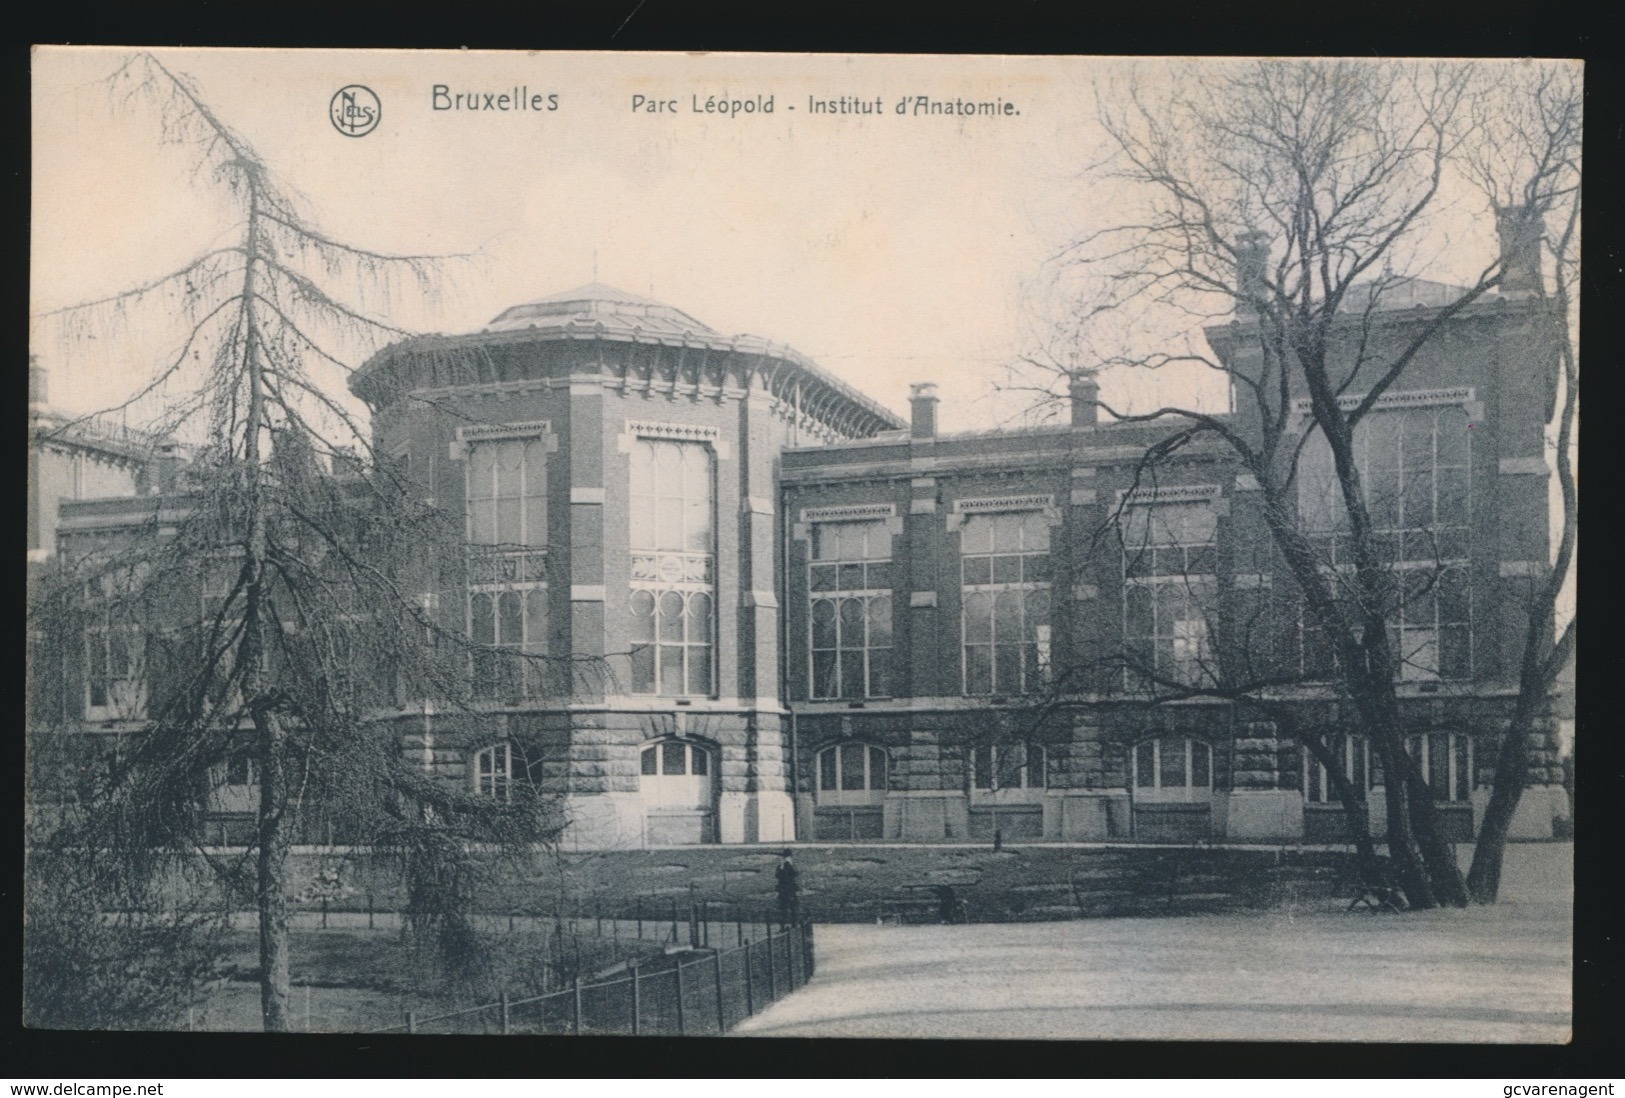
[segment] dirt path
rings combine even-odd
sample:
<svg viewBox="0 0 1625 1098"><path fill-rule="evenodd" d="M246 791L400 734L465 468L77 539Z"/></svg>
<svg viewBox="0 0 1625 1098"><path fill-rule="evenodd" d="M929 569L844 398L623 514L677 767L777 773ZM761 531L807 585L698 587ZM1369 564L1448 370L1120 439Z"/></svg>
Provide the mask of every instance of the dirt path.
<svg viewBox="0 0 1625 1098"><path fill-rule="evenodd" d="M1064 923L907 927L834 925L818 928L819 969L809 986L738 1027L739 1035L884 1037L1522 1042L1558 1043L1568 1039L1572 907L1559 904L1509 904L1500 908L1387 916L1238 916L1097 920Z"/></svg>
<svg viewBox="0 0 1625 1098"><path fill-rule="evenodd" d="M1285 913L958 926L826 925L817 930L818 971L810 985L741 1025L735 1033L766 1036L1005 1037L1092 1039L1310 1040L1425 1042L1563 1042L1569 1038L1573 908L1570 847L1550 845L1509 850L1504 902L1495 907L1391 916Z"/></svg>

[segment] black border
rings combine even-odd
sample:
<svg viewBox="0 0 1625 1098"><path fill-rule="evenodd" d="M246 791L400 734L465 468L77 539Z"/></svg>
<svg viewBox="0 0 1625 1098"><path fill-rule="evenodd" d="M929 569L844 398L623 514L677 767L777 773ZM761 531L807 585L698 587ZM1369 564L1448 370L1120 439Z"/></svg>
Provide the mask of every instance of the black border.
<svg viewBox="0 0 1625 1098"><path fill-rule="evenodd" d="M743 50L880 53L1429 55L1578 57L1587 61L1586 223L1582 351L1591 368L1591 425L1605 427L1615 350L1610 321L1625 288L1617 206L1621 136L1618 35L1561 4L1528 0L1365 0L1357 5L1181 0L1099 9L1035 0L1004 0L952 10L936 5L831 2L799 7L771 3L683 4L668 0L561 6L430 5L404 13L397 4L299 1L267 5L205 3L43 6L14 23L0 85L13 153L5 178L13 297L10 363L26 362L28 232L29 45L33 43L201 46ZM22 1030L16 990L0 1015L0 1062L6 1075L48 1081L100 1078L299 1077L789 1077L995 1078L1477 1077L1538 1081L1618 1076L1620 1019L1618 816L1625 780L1614 716L1600 687L1580 700L1576 867L1575 1040L1566 1047L1248 1043L734 1040L719 1044L602 1038L547 1039L72 1033ZM20 912L13 883L20 879L21 736L14 743L7 851L20 872L0 878L10 942L0 946L0 987L20 989ZM1587 602L1597 607L1580 682L1602 684L1623 662L1607 633L1613 569L1601 555L1588 559ZM1606 431L1582 435L1588 500L1612 488ZM1607 516L1593 509L1587 545L1601 545ZM20 408L24 371L10 371Z"/></svg>

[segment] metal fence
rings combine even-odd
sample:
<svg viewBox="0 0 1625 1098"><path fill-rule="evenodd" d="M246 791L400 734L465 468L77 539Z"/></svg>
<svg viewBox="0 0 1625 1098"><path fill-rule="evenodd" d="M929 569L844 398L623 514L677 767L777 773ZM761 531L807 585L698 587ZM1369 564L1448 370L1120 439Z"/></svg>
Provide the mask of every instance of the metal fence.
<svg viewBox="0 0 1625 1098"><path fill-rule="evenodd" d="M427 1016L409 1010L401 1023L374 1032L456 1034L647 1035L718 1035L807 983L815 969L812 925L806 922L777 933L769 922L762 937L731 946L682 944L660 958L627 964L588 980L577 977L562 991L521 999L509 999Z"/></svg>

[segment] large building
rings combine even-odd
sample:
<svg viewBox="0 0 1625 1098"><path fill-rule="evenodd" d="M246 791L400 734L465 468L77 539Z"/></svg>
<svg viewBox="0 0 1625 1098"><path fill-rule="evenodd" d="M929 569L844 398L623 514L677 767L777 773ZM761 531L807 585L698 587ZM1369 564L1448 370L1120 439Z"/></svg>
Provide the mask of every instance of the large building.
<svg viewBox="0 0 1625 1098"><path fill-rule="evenodd" d="M1116 653L1176 682L1243 653L1290 683L1277 695L1307 719L1337 725L1329 662L1286 594L1292 586L1263 534L1255 485L1218 442L1192 444L1148 471L1144 456L1167 426L1099 422L1091 378L1075 378L1070 423L1029 431L941 433L935 386L915 385L905 421L789 349L752 336L723 336L679 310L597 284L509 308L478 333L410 339L383 352L354 374L350 387L372 410L376 452L395 458L424 497L466 521L466 545L438 547L424 603L490 655L471 659L475 712L408 704L379 715L400 724L402 748L443 778L498 797L530 781L565 805L571 847L805 840L1342 841L1347 827L1324 771L1270 721L1210 696L1142 705ZM1396 615L1402 709L1416 730L1411 744L1456 837L1470 837L1486 804L1496 739L1510 712L1524 620L1515 595L1548 559L1545 424L1552 418L1557 360L1536 298L1505 291L1460 311L1377 405L1358 439L1365 482L1384 498L1378 521L1400 560L1427 561L1440 578ZM1568 810L1549 719L1543 721L1514 835L1545 836ZM1405 339L1450 301L1450 290L1420 281L1386 298L1375 327L1381 339ZM1217 356L1243 374L1257 349L1257 320L1241 314L1206 333ZM1366 744L1347 734L1336 740L1350 778L1365 795L1382 781ZM1299 519L1310 526L1326 501L1323 454L1305 452ZM98 503L66 503L62 529L87 522ZM569 658L572 673L538 672L535 654ZM1382 796L1368 795L1370 824L1381 833Z"/></svg>

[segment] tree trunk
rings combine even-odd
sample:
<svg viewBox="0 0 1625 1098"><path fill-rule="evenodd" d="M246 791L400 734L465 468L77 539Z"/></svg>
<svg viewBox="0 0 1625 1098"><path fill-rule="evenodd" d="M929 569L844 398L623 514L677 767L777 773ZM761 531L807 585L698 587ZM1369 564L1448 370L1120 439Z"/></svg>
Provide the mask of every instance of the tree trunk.
<svg viewBox="0 0 1625 1098"><path fill-rule="evenodd" d="M1441 904L1458 907L1467 906L1467 892L1452 844L1444 839L1439 824L1440 816L1435 805L1431 789L1424 781L1418 779L1406 782L1411 803L1411 820L1435 895Z"/></svg>
<svg viewBox="0 0 1625 1098"><path fill-rule="evenodd" d="M1355 844L1362 880L1369 885L1378 883L1381 878L1381 871L1367 819L1367 806L1361 795L1362 791L1356 789L1343 769L1342 760L1326 748L1323 742L1311 732L1296 733L1296 738L1323 767L1343 807L1347 824Z"/></svg>
<svg viewBox="0 0 1625 1098"><path fill-rule="evenodd" d="M256 279L259 241L258 194L251 189L247 220L243 296L244 333L243 366L248 384L248 406L245 418L244 463L248 515L245 542L245 625L241 657L244 699L252 714L256 733L259 773L257 902L258 906L263 1027L266 1032L289 1032L290 969L286 867L289 840L285 830L288 801L284 770L285 736L275 699L267 696L266 667L267 661L266 630L275 624L266 620L265 591L268 539L261 435L268 426L256 314Z"/></svg>
<svg viewBox="0 0 1625 1098"><path fill-rule="evenodd" d="M1385 774L1384 790L1386 814L1386 840L1395 875L1409 907L1423 909L1439 906L1421 849L1413 829L1409 802L1403 787L1403 780L1390 766L1386 744L1377 746L1383 758Z"/></svg>
<svg viewBox="0 0 1625 1098"><path fill-rule="evenodd" d="M259 743L260 789L258 847L257 905L258 909L263 1029L268 1032L290 1031L290 955L286 869L288 847L283 810L286 791L283 769L283 732L278 714L264 710L256 712L255 723Z"/></svg>
<svg viewBox="0 0 1625 1098"><path fill-rule="evenodd" d="M1522 792L1523 782L1506 782L1498 780L1493 784L1492 793L1479 829L1477 846L1467 881L1468 894L1475 903L1493 903L1497 900L1501 876L1505 841ZM1529 734L1528 725L1515 719L1503 738L1498 753L1496 772L1498 776L1525 767Z"/></svg>

